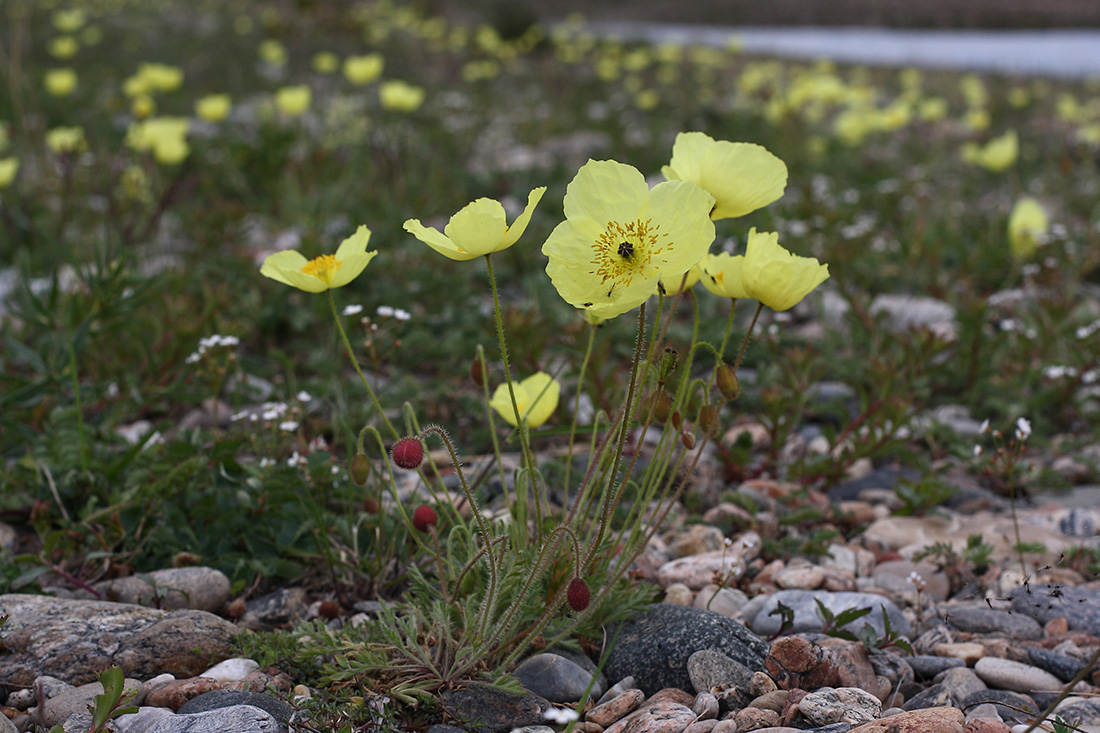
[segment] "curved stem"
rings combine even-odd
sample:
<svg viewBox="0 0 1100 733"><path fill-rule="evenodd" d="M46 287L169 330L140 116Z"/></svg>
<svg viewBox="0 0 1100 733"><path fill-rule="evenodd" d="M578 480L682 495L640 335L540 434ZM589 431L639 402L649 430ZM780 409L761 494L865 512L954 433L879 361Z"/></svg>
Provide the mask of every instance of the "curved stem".
<svg viewBox="0 0 1100 733"><path fill-rule="evenodd" d="M585 352L577 379L577 385L573 413L570 430L563 488L563 496L562 507L568 507L569 484L578 418L584 380L593 349L596 326L588 324L588 336Z"/></svg>
<svg viewBox="0 0 1100 733"><path fill-rule="evenodd" d="M354 352L335 306L332 289L326 291L334 321L345 346L348 356L368 393L375 408L395 440L400 437L385 414L373 390L362 371L355 356Z"/></svg>
<svg viewBox="0 0 1100 733"><path fill-rule="evenodd" d="M732 369L736 373L738 369L760 314L764 306L762 302L758 304L746 333Z"/></svg>

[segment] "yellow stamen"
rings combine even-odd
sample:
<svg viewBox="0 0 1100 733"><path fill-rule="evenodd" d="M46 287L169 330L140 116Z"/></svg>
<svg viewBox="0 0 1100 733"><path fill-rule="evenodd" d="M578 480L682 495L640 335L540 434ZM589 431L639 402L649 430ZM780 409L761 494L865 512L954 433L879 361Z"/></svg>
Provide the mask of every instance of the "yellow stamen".
<svg viewBox="0 0 1100 733"><path fill-rule="evenodd" d="M343 261L337 260L334 255L328 254L319 256L311 260L301 268L301 272L308 275L313 275L327 284L330 284L334 275L339 269Z"/></svg>
<svg viewBox="0 0 1100 733"><path fill-rule="evenodd" d="M605 283L609 280L615 280L609 291L609 298L616 285L630 286L635 275L647 276L653 259L663 251L663 247L657 247L659 225L653 225L650 219L621 223L614 220L608 223L603 233L597 239L592 264L596 267L595 274L601 277L601 282Z"/></svg>

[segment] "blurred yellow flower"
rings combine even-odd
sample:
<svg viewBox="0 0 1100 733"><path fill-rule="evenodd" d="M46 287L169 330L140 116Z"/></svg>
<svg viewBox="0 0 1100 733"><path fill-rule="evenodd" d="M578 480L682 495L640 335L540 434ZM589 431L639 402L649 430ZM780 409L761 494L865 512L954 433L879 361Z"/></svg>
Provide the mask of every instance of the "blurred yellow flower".
<svg viewBox="0 0 1100 733"><path fill-rule="evenodd" d="M507 224L505 210L498 201L486 198L480 198L464 207L452 217L441 234L435 227L424 227L418 219L409 219L404 224L404 229L439 253L453 260L464 261L506 249L512 246L525 231L534 209L546 191L546 187L538 187L531 191L525 208L510 228Z"/></svg>
<svg viewBox="0 0 1100 733"><path fill-rule="evenodd" d="M820 264L816 258L795 256L778 244L778 235L774 233L757 233L754 228L750 230L742 271L742 284L746 297L754 299L777 311L785 311L797 304L810 292L829 277L828 265Z"/></svg>
<svg viewBox="0 0 1100 733"><path fill-rule="evenodd" d="M309 109L312 99L312 93L310 87L306 85L284 86L275 92L275 105L281 113L290 117L300 116Z"/></svg>
<svg viewBox="0 0 1100 733"><path fill-rule="evenodd" d="M334 72L339 68L340 62L338 56L331 52L318 52L312 57L311 64L314 71L323 74L328 74Z"/></svg>
<svg viewBox="0 0 1100 733"><path fill-rule="evenodd" d="M156 104L154 98L147 94L142 94L135 97L131 106L131 111L135 118L139 119L145 119L156 113Z"/></svg>
<svg viewBox="0 0 1100 733"><path fill-rule="evenodd" d="M309 261L295 250L287 250L271 254L265 260L260 270L261 274L284 284L309 292L317 293L344 286L356 278L376 255L377 251L365 251L372 232L365 226L360 226L355 233L342 242L334 255L321 255Z"/></svg>
<svg viewBox="0 0 1100 733"><path fill-rule="evenodd" d="M946 117L948 110L947 100L941 97L929 97L921 100L918 104L918 115L921 120L928 122L933 122L941 120Z"/></svg>
<svg viewBox="0 0 1100 733"><path fill-rule="evenodd" d="M272 39L267 39L260 43L258 49L258 54L263 61L274 66L282 66L286 64L287 60L287 53L283 44L276 40Z"/></svg>
<svg viewBox="0 0 1100 733"><path fill-rule="evenodd" d="M86 16L85 11L79 8L71 9L59 9L54 11L51 16L51 20L55 28L62 33L73 33L82 27L86 21Z"/></svg>
<svg viewBox="0 0 1100 733"><path fill-rule="evenodd" d="M424 101L425 91L422 87L412 85L400 80L392 80L383 83L379 89L380 100L383 108L396 111L411 112L419 108Z"/></svg>
<svg viewBox="0 0 1100 733"><path fill-rule="evenodd" d="M184 77L182 69L161 63L146 63L140 65L137 72L125 80L123 84L123 90L124 94L131 97L160 92L170 92L180 87Z"/></svg>
<svg viewBox="0 0 1100 733"><path fill-rule="evenodd" d="M681 275L701 260L716 235L710 215L715 199L703 189L688 181L667 181L650 190L643 175L636 168L613 161L590 161L583 166L568 186L564 201L565 220L555 228L541 249L549 260L546 270L561 297L576 308L590 309L599 318L611 318L635 308L654 294L661 277Z"/></svg>
<svg viewBox="0 0 1100 733"><path fill-rule="evenodd" d="M1003 172L1015 164L1018 154L1018 138L1015 130L1011 130L1003 135L990 141L984 146L968 145L963 147L963 158L968 162L976 164L992 172Z"/></svg>
<svg viewBox="0 0 1100 733"><path fill-rule="evenodd" d="M787 167L781 160L759 145L715 140L701 132L678 133L674 143L671 163L661 169L668 180L685 180L697 184L713 196L716 202L710 217L715 220L741 216L770 204L782 196L787 182Z"/></svg>
<svg viewBox="0 0 1100 733"><path fill-rule="evenodd" d="M0 159L0 188L5 188L11 184L17 173L19 166L19 159L14 157L10 157Z"/></svg>
<svg viewBox="0 0 1100 733"><path fill-rule="evenodd" d="M211 94L198 99L195 105L195 110L198 117L209 122L219 122L227 117L231 108L231 101L229 95L225 94Z"/></svg>
<svg viewBox="0 0 1100 733"><path fill-rule="evenodd" d="M343 70L345 76L352 84L363 85L376 80L381 76L384 66L384 60L381 54L372 53L366 55L349 57L344 61Z"/></svg>
<svg viewBox="0 0 1100 733"><path fill-rule="evenodd" d="M558 405L560 394L560 383L545 372L539 372L513 385L516 402L519 412L518 418L512 403L507 384L502 384L495 390L489 405L507 422L514 427L518 425L519 419L524 420L528 428L534 428L543 424L552 416Z"/></svg>
<svg viewBox="0 0 1100 733"><path fill-rule="evenodd" d="M1047 215L1040 203L1036 199L1029 197L1023 197L1015 204L1010 215L1008 223L1008 233L1012 254L1018 259L1025 259L1031 256L1036 250L1040 240L1046 235L1049 229L1049 223Z"/></svg>
<svg viewBox="0 0 1100 733"><path fill-rule="evenodd" d="M46 72L44 78L44 84L47 92L54 96L60 97L67 96L73 92L76 87L78 79L75 71L70 68L56 68Z"/></svg>
<svg viewBox="0 0 1100 733"><path fill-rule="evenodd" d="M725 252L715 254L708 254L704 259L702 265L704 275L701 279L706 289L717 296L738 299L750 297L746 292L742 282L745 260L743 255L732 255Z"/></svg>
<svg viewBox="0 0 1100 733"><path fill-rule="evenodd" d="M132 124L127 132L126 143L135 150L152 152L158 163L171 165L181 162L189 153L189 147L186 141L186 137L189 127L189 120L185 118L169 117L159 117Z"/></svg>
<svg viewBox="0 0 1100 733"><path fill-rule="evenodd" d="M60 36L51 40L48 46L48 52L57 59L69 59L76 55L79 49L79 45L75 38L71 36Z"/></svg>
<svg viewBox="0 0 1100 733"><path fill-rule="evenodd" d="M58 154L78 152L84 148L86 143L83 129L79 127L58 127L48 131L45 136L45 143L48 148Z"/></svg>

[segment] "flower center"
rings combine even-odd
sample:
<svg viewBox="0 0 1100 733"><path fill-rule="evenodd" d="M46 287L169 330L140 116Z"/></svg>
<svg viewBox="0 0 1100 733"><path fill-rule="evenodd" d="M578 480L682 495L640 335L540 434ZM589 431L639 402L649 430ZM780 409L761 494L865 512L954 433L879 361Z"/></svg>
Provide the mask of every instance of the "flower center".
<svg viewBox="0 0 1100 733"><path fill-rule="evenodd" d="M652 266L652 259L664 250L658 245L659 227L649 219L624 222L610 221L595 242L593 264L595 268L595 274L600 277L609 298L617 286L629 287L635 277L651 278L657 276Z"/></svg>
<svg viewBox="0 0 1100 733"><path fill-rule="evenodd" d="M336 259L335 255L328 254L319 256L311 260L300 269L302 273L316 277L329 285L334 275L339 269L343 262Z"/></svg>

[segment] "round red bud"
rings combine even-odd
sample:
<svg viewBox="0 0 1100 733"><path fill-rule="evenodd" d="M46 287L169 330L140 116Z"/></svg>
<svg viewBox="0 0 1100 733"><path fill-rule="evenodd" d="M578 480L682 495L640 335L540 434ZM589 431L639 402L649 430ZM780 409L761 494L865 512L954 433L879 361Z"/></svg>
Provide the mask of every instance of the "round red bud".
<svg viewBox="0 0 1100 733"><path fill-rule="evenodd" d="M398 441L394 446L392 452L393 461L398 466L405 469L415 469L419 467L424 457L424 447L422 442L416 437L407 437Z"/></svg>
<svg viewBox="0 0 1100 733"><path fill-rule="evenodd" d="M590 602L591 594L587 583L582 578L574 578L569 584L567 592L567 601L570 607L576 612L580 612L586 609Z"/></svg>
<svg viewBox="0 0 1100 733"><path fill-rule="evenodd" d="M412 523L415 529L422 532L428 531L429 527L437 524L437 515L435 511L432 507L425 505L420 505L414 512L412 519Z"/></svg>

